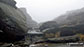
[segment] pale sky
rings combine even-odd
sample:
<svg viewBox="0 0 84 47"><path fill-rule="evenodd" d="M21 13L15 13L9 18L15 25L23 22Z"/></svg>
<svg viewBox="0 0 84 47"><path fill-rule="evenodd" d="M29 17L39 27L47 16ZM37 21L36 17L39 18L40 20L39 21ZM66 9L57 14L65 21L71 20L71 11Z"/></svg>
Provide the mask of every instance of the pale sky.
<svg viewBox="0 0 84 47"><path fill-rule="evenodd" d="M17 2L17 6L20 7L24 7L28 10L27 11L32 18L34 20L38 22L38 23L47 21L52 20L57 17L61 15L62 14L63 14L67 11L78 9L82 8L83 6L84 8L84 0L16 0Z"/></svg>

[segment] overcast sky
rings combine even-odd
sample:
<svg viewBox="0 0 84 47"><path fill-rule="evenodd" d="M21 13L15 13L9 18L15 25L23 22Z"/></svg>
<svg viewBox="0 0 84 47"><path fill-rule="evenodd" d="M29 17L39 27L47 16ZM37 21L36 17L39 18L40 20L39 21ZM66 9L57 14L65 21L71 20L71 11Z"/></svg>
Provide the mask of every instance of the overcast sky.
<svg viewBox="0 0 84 47"><path fill-rule="evenodd" d="M17 2L17 6L20 7L24 7L28 10L27 11L33 19L34 20L38 22L39 24L39 22L43 22L51 20L66 12L67 11L74 10L75 9L79 9L83 7L84 7L84 0L16 0Z"/></svg>

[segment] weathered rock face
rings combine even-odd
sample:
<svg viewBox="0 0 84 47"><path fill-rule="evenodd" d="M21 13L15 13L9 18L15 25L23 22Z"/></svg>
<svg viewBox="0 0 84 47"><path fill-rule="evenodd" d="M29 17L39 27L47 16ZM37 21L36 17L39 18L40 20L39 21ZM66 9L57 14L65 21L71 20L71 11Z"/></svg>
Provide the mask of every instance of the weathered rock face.
<svg viewBox="0 0 84 47"><path fill-rule="evenodd" d="M11 6L12 6L16 8L15 4L16 6L16 2L13 0L0 0L0 2L2 2Z"/></svg>
<svg viewBox="0 0 84 47"><path fill-rule="evenodd" d="M28 11L24 8L19 8L25 15L27 19L26 20L28 21L26 21L29 28L34 28L38 27L38 23L33 20L27 12Z"/></svg>
<svg viewBox="0 0 84 47"><path fill-rule="evenodd" d="M25 35L28 30L27 24L26 21L26 17L23 12L16 8L14 7L16 7L15 4L16 4L14 0L0 0L0 32L1 30L0 35L0 42L13 42L18 41L24 38ZM13 2L14 2L14 3L13 4Z"/></svg>

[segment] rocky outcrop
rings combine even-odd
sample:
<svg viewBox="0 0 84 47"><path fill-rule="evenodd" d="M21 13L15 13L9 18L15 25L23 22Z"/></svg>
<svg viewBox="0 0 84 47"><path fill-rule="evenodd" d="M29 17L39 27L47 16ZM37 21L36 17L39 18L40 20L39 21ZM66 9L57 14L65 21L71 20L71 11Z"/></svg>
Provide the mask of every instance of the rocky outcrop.
<svg viewBox="0 0 84 47"><path fill-rule="evenodd" d="M31 18L29 14L28 14L26 9L24 8L19 8L25 15L27 19L26 20L28 21L26 21L29 28L37 28L38 27L38 23Z"/></svg>
<svg viewBox="0 0 84 47"><path fill-rule="evenodd" d="M16 8L16 5L15 7L16 3L14 0L0 0L0 2L7 4Z"/></svg>
<svg viewBox="0 0 84 47"><path fill-rule="evenodd" d="M41 31L45 31L43 30L49 31L50 29L50 31L56 28L58 28L59 25L58 25L56 21L50 21L43 23L39 28Z"/></svg>
<svg viewBox="0 0 84 47"><path fill-rule="evenodd" d="M17 8L15 8L16 6L15 7L16 2L13 0L0 0L0 42L13 42L21 40L24 38L26 33L27 33L28 29L28 27L26 21L26 17L22 11Z"/></svg>

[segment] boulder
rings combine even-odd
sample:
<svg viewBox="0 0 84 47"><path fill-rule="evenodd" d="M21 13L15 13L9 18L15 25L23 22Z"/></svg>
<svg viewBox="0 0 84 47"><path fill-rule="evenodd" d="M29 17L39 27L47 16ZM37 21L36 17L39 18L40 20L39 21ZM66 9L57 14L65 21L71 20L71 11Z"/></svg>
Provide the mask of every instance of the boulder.
<svg viewBox="0 0 84 47"><path fill-rule="evenodd" d="M28 28L26 21L26 17L22 11L17 8L14 7L16 7L15 4L16 4L14 0L0 0L0 31L1 29L0 36L0 42L13 42L22 40L25 36L26 32L27 34Z"/></svg>

